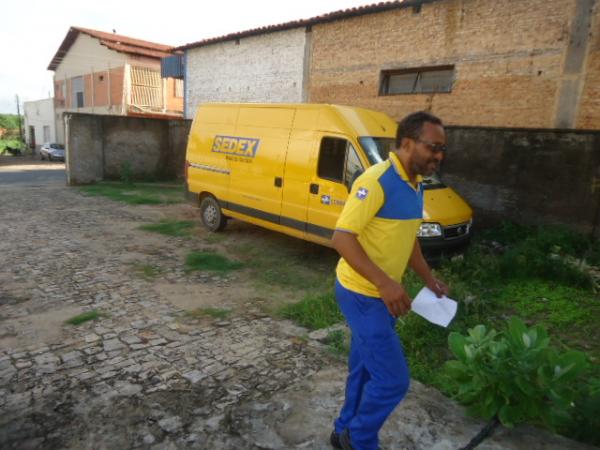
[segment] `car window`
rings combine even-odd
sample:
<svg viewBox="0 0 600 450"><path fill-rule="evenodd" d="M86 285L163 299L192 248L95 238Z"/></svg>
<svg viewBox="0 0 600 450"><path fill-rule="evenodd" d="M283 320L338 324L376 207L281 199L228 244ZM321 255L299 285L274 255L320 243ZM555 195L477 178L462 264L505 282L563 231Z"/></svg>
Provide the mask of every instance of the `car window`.
<svg viewBox="0 0 600 450"><path fill-rule="evenodd" d="M319 177L342 183L346 185L349 190L353 181L362 173L363 169L362 165L356 151L350 142L344 139L332 137L324 137L321 142L317 172Z"/></svg>
<svg viewBox="0 0 600 450"><path fill-rule="evenodd" d="M51 144L50 147L54 149L64 149L64 146L60 144Z"/></svg>

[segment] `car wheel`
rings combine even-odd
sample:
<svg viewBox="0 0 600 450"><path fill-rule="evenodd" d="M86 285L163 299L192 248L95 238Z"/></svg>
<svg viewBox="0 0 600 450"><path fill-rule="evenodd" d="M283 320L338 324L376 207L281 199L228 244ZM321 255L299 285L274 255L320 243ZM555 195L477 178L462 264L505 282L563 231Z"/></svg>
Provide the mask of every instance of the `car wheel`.
<svg viewBox="0 0 600 450"><path fill-rule="evenodd" d="M53 161L53 157L49 154L48 157L48 161Z"/></svg>
<svg viewBox="0 0 600 450"><path fill-rule="evenodd" d="M225 227L227 223L227 217L223 215L223 214L217 200L211 196L205 196L200 202L201 219L204 227L213 232L222 231Z"/></svg>

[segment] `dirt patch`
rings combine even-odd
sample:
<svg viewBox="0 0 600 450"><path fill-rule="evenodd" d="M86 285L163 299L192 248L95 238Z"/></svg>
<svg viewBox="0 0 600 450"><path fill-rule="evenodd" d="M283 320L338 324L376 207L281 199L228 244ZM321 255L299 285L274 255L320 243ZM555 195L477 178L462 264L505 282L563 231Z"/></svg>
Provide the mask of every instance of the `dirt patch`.
<svg viewBox="0 0 600 450"><path fill-rule="evenodd" d="M7 321L3 321L0 325L0 347L5 348L20 348L45 344L55 344L61 342L65 325L65 321L83 312L83 307L72 306L59 309L51 310L35 314L30 314L24 317Z"/></svg>
<svg viewBox="0 0 600 450"><path fill-rule="evenodd" d="M160 282L154 284L154 288L161 296L173 305L184 310L190 311L200 308L220 308L235 309L239 307L241 302L246 302L254 296L254 291L245 284L229 286L219 287L196 283L190 284L169 284Z"/></svg>

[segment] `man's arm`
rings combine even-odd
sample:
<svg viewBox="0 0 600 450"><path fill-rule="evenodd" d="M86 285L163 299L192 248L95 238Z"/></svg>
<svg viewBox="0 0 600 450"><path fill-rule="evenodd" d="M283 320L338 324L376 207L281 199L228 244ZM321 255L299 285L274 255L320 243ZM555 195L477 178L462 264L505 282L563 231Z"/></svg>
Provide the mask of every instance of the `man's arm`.
<svg viewBox="0 0 600 450"><path fill-rule="evenodd" d="M423 281L427 287L431 290L439 297L443 295L448 295L449 289L447 285L440 280L434 277L422 253L418 239L416 239L409 261L409 266Z"/></svg>
<svg viewBox="0 0 600 450"><path fill-rule="evenodd" d="M332 240L334 247L349 265L358 273L376 286L382 299L391 315L395 317L406 314L410 309L411 300L401 284L393 280L370 259L359 242L356 235L352 233L336 230L334 233Z"/></svg>

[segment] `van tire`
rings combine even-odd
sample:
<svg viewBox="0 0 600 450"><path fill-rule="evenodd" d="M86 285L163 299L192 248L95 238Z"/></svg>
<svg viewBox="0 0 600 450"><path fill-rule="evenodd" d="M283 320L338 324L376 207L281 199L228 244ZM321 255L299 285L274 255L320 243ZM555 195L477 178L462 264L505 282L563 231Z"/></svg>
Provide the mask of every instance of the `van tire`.
<svg viewBox="0 0 600 450"><path fill-rule="evenodd" d="M202 198L200 203L201 219L204 226L207 230L215 232L222 231L225 227L227 223L227 217L223 215L218 201L212 196L209 195Z"/></svg>

